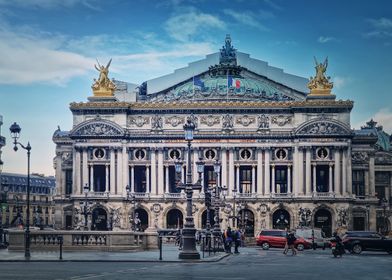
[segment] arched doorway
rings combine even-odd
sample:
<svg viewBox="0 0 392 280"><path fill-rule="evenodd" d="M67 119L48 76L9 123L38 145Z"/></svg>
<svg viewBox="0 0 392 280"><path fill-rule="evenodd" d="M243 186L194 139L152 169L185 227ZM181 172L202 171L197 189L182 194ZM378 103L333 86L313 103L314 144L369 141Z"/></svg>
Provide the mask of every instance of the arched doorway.
<svg viewBox="0 0 392 280"><path fill-rule="evenodd" d="M320 209L316 211L314 217L314 226L315 228L319 228L324 232L327 237L331 237L332 235L332 218L331 213L329 210L325 209Z"/></svg>
<svg viewBox="0 0 392 280"><path fill-rule="evenodd" d="M282 229L282 230L291 228L290 227L290 214L284 209L277 209L273 214L273 218L272 220L274 229Z"/></svg>
<svg viewBox="0 0 392 280"><path fill-rule="evenodd" d="M205 210L202 214L202 228L204 229L206 228L207 216L207 210ZM215 211L212 209L210 209L210 224L211 228L214 226L215 222L214 218L215 214Z"/></svg>
<svg viewBox="0 0 392 280"><path fill-rule="evenodd" d="M254 235L254 216L253 212L248 209L243 209L239 211L238 219L239 217L238 223L238 227L245 232L245 236L253 237Z"/></svg>
<svg viewBox="0 0 392 280"><path fill-rule="evenodd" d="M144 231L148 228L149 224L148 215L147 211L141 208L139 208L135 210L135 225L136 231Z"/></svg>
<svg viewBox="0 0 392 280"><path fill-rule="evenodd" d="M92 212L92 221L91 230L104 231L108 230L107 229L107 213L103 208L97 207L99 208L95 208Z"/></svg>
<svg viewBox="0 0 392 280"><path fill-rule="evenodd" d="M183 215L181 211L177 209L172 209L167 212L166 220L166 224L168 229L173 229L182 228L183 226Z"/></svg>

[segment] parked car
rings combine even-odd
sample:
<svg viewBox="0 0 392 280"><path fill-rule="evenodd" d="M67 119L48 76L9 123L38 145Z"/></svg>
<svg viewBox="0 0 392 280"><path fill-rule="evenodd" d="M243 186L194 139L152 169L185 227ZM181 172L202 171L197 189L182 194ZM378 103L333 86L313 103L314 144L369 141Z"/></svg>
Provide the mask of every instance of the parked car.
<svg viewBox="0 0 392 280"><path fill-rule="evenodd" d="M286 241L287 232L283 230L278 230L272 229L274 230L265 230L261 231L257 238L256 242L258 246L261 246L264 250L268 250L270 247L283 248L285 247ZM303 238L298 236L296 236L297 238L294 244L296 248L300 251L311 248L312 244Z"/></svg>
<svg viewBox="0 0 392 280"><path fill-rule="evenodd" d="M325 249L326 248L330 246L330 244L325 237L325 236L321 229L317 228L297 228L295 232L295 235L303 238L313 245L313 239L314 237L314 242L316 247Z"/></svg>
<svg viewBox="0 0 392 280"><path fill-rule="evenodd" d="M348 231L343 237L343 243L346 249L352 253L359 254L363 251L385 251L392 255L392 239L383 236L376 232L370 231Z"/></svg>

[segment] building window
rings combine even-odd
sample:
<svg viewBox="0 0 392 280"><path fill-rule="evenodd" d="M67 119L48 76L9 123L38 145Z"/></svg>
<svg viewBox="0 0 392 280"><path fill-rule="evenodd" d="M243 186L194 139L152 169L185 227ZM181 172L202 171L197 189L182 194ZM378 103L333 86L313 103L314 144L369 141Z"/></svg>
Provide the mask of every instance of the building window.
<svg viewBox="0 0 392 280"><path fill-rule="evenodd" d="M207 188L212 188L216 186L216 178L213 166L205 166L204 169L204 189L205 191L209 189Z"/></svg>
<svg viewBox="0 0 392 280"><path fill-rule="evenodd" d="M146 167L142 166L135 166L134 171L134 180L135 192L145 193L146 191Z"/></svg>
<svg viewBox="0 0 392 280"><path fill-rule="evenodd" d="M362 170L353 170L352 178L353 190L353 194L360 198L364 198L365 194L365 178L364 171Z"/></svg>
<svg viewBox="0 0 392 280"><path fill-rule="evenodd" d="M276 166L275 171L275 184L276 188L275 192L278 193L287 193L287 179L288 181L287 174L287 167L285 166Z"/></svg>
<svg viewBox="0 0 392 280"><path fill-rule="evenodd" d="M286 160L287 158L287 151L284 149L278 149L277 151L276 149L275 155L277 160Z"/></svg>
<svg viewBox="0 0 392 280"><path fill-rule="evenodd" d="M318 148L316 152L317 158L323 160L328 158L328 154L329 154L327 149L325 148Z"/></svg>
<svg viewBox="0 0 392 280"><path fill-rule="evenodd" d="M146 152L144 150L140 149L139 149L135 151L134 155L136 160L141 160L145 159L146 155Z"/></svg>
<svg viewBox="0 0 392 280"><path fill-rule="evenodd" d="M216 158L216 152L214 150L210 149L206 151L205 154L205 158L208 160L212 160Z"/></svg>
<svg viewBox="0 0 392 280"><path fill-rule="evenodd" d="M247 160L251 159L252 154L250 150L248 149L244 149L240 151L240 158L243 160Z"/></svg>
<svg viewBox="0 0 392 280"><path fill-rule="evenodd" d="M93 168L94 169L93 173L94 177L94 182L93 180L94 185L93 188L94 192L105 192L106 176L106 169L105 165L94 165Z"/></svg>
<svg viewBox="0 0 392 280"><path fill-rule="evenodd" d="M168 192L171 193L179 193L182 191L178 188L177 187L177 183L181 182L180 181L180 174L179 177L175 171L175 167L173 166L169 166L169 187L168 185L169 189Z"/></svg>
<svg viewBox="0 0 392 280"><path fill-rule="evenodd" d="M171 150L169 153L169 155L170 159L174 160L179 159L181 154L179 150Z"/></svg>
<svg viewBox="0 0 392 280"><path fill-rule="evenodd" d="M95 158L98 159L103 159L105 155L105 153L104 149L98 148L100 149L95 149L94 154Z"/></svg>
<svg viewBox="0 0 392 280"><path fill-rule="evenodd" d="M252 170L251 166L241 166L240 169L240 185L239 192L242 193L251 193L252 174Z"/></svg>
<svg viewBox="0 0 392 280"><path fill-rule="evenodd" d="M329 190L329 166L327 165L320 165L316 166L316 191L319 192L328 192Z"/></svg>

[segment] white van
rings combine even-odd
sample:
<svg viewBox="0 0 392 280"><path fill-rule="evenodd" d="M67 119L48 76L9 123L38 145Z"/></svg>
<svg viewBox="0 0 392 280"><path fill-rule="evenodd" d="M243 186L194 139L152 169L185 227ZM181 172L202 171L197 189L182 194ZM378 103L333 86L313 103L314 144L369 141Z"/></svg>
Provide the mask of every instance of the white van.
<svg viewBox="0 0 392 280"><path fill-rule="evenodd" d="M326 239L324 234L321 229L317 228L297 228L296 231L296 236L302 237L309 242L312 243L313 239L313 235L315 244L318 248L322 248L324 249L329 246L329 242Z"/></svg>

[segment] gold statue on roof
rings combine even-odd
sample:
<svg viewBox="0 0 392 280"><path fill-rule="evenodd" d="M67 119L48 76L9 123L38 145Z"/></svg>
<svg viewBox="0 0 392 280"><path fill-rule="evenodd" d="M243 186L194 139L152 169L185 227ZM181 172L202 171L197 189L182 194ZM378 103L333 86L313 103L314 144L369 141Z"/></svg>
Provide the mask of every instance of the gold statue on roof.
<svg viewBox="0 0 392 280"><path fill-rule="evenodd" d="M310 82L308 83L308 87L310 90L310 94L317 95L321 95L330 94L333 87L333 83L331 82L330 81L330 77L325 75L328 65L328 56L323 63L319 63L316 58L317 57L314 57L316 73L316 77L310 77Z"/></svg>
<svg viewBox="0 0 392 280"><path fill-rule="evenodd" d="M109 67L111 63L112 59L111 58L106 66L106 68L103 64L102 66L97 59L98 68L96 64L94 66L97 71L99 71L99 75L98 80L94 78L94 82L92 86L94 96L113 96L113 93L116 88L115 84L110 80L108 76L109 72Z"/></svg>

